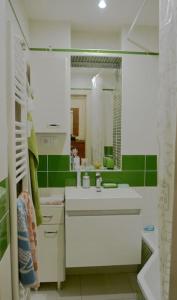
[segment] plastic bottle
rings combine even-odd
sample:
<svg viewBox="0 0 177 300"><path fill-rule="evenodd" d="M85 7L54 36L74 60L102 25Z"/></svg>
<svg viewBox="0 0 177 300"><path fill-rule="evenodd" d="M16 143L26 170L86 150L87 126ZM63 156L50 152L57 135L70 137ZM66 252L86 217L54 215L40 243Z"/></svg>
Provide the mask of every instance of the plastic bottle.
<svg viewBox="0 0 177 300"><path fill-rule="evenodd" d="M89 188L90 186L90 176L89 178L88 173L85 173L84 177L83 175L83 188Z"/></svg>

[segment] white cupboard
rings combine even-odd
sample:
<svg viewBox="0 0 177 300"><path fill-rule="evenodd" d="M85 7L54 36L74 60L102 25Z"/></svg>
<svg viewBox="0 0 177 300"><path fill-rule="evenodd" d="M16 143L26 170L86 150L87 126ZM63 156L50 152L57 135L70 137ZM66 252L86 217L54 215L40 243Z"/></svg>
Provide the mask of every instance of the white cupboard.
<svg viewBox="0 0 177 300"><path fill-rule="evenodd" d="M70 68L70 62L69 58L65 55L57 53L43 51L45 52L31 52L31 78L32 86L35 92L34 96L36 101L34 101L33 122L34 120L35 129L37 133L67 133L69 129L69 115L70 107L69 103L70 85L69 86L70 74L69 72Z"/></svg>
<svg viewBox="0 0 177 300"><path fill-rule="evenodd" d="M38 227L38 244L39 266L39 278L41 282L57 282L59 288L62 281L63 282L65 278L65 259L64 252L64 205L42 205L43 224Z"/></svg>

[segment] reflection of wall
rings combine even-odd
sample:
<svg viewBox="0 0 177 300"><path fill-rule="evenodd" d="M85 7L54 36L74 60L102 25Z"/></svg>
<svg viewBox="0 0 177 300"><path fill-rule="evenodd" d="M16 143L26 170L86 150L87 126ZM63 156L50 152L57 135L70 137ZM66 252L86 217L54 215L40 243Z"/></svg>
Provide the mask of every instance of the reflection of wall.
<svg viewBox="0 0 177 300"><path fill-rule="evenodd" d="M102 93L103 99L103 109L104 117L103 115L104 125L104 145L107 146L112 146L113 144L113 92L111 91L105 91Z"/></svg>
<svg viewBox="0 0 177 300"><path fill-rule="evenodd" d="M81 140L85 140L86 136L86 96L82 95L72 95L71 100L71 107L74 108L78 108L79 110L79 136L77 138Z"/></svg>
<svg viewBox="0 0 177 300"><path fill-rule="evenodd" d="M89 99L90 91L84 89L90 89L92 85L91 79L92 79L94 75L95 75L100 71L97 69L91 69L86 71L81 68L77 70L76 71L74 67L72 71L71 82L71 86L72 90L71 92L76 94L79 92L83 94L87 95L87 106L86 110L87 118L87 129L86 138L87 142L86 151L86 157L90 158L89 144L90 142L90 129L91 123L90 114L89 110L90 110L89 104L90 100ZM105 91L105 89L102 93L103 112L104 128L104 145L107 146L112 146L113 144L113 91ZM114 72L111 70L100 74L103 78L103 88L106 89L114 89L115 87L115 77ZM82 90L77 90L78 88Z"/></svg>
<svg viewBox="0 0 177 300"><path fill-rule="evenodd" d="M93 32L72 31L71 40L71 44L72 48L93 49L120 49L121 47L121 36L119 32L117 33L110 33L107 35L106 36L105 32Z"/></svg>

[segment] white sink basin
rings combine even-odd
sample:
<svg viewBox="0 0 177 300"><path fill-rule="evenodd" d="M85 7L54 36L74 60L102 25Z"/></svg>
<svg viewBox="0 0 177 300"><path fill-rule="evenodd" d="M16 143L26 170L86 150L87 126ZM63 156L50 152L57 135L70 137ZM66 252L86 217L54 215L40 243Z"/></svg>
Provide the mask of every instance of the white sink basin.
<svg viewBox="0 0 177 300"><path fill-rule="evenodd" d="M129 187L127 188L111 188L107 189L101 188L101 192L97 192L95 187L91 187L87 189L74 187L65 187L65 198L67 199L66 204L66 210L78 210L86 209L93 210L97 209L102 210L109 209L142 209L142 197L133 189Z"/></svg>

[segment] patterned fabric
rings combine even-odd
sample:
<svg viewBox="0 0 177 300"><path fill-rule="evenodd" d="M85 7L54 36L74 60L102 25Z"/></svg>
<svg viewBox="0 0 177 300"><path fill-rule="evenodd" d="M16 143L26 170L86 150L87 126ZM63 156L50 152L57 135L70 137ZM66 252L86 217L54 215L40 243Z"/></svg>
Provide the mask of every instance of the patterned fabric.
<svg viewBox="0 0 177 300"><path fill-rule="evenodd" d="M17 201L17 212L18 222L17 220L18 228L18 249L19 271L19 278L21 283L26 287L33 287L35 288L39 286L37 278L37 267L36 244L36 238L35 229L33 221L34 214L31 212L35 210L33 210L27 193L22 193L19 197Z"/></svg>
<svg viewBox="0 0 177 300"><path fill-rule="evenodd" d="M37 243L36 224L36 219L35 212L32 200L29 194L30 193L24 192L21 195L24 202L26 206L27 216L27 222L29 237L31 250L32 258L33 262L34 270L36 273L36 278L38 282L38 268L37 249ZM36 283L36 287L38 287L38 283Z"/></svg>

